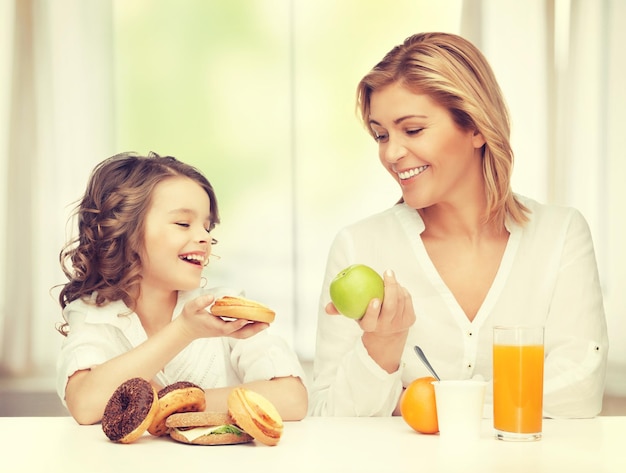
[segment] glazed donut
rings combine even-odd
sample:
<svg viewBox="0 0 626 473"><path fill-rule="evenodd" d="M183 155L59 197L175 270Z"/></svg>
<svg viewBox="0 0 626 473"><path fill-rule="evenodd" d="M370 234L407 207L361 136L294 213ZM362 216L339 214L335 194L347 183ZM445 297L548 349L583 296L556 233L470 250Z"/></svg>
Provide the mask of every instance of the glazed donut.
<svg viewBox="0 0 626 473"><path fill-rule="evenodd" d="M268 323L274 322L275 312L266 306L255 301L239 297L225 296L216 300L210 309L211 313L217 316L236 319L245 319L253 321Z"/></svg>
<svg viewBox="0 0 626 473"><path fill-rule="evenodd" d="M158 392L158 399L159 409L148 428L148 432L155 436L162 436L168 434L169 429L166 425L167 418L174 413L204 411L206 404L205 393L202 388L190 382L184 381L180 381L165 387Z"/></svg>
<svg viewBox="0 0 626 473"><path fill-rule="evenodd" d="M102 417L101 426L106 436L112 441L122 443L131 443L141 436L152 422L159 408L157 391L149 382L141 378L132 378L121 384L115 391L107 403Z"/></svg>

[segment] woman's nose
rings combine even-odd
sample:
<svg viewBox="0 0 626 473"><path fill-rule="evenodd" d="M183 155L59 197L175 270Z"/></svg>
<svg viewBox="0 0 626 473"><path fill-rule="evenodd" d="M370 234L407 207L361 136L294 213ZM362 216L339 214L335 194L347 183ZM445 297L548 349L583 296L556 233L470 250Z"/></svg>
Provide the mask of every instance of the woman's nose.
<svg viewBox="0 0 626 473"><path fill-rule="evenodd" d="M407 151L406 148L401 141L397 139L393 139L390 137L387 142L382 152L381 157L387 162L391 164L398 162L401 159L406 156Z"/></svg>

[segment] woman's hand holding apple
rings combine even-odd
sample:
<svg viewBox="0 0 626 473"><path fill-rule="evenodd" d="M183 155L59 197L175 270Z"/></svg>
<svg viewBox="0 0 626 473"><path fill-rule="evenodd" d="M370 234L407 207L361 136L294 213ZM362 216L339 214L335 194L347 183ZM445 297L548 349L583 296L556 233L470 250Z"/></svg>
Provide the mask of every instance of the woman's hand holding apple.
<svg viewBox="0 0 626 473"><path fill-rule="evenodd" d="M382 305L376 300L371 302L363 318L359 321L359 325L363 329L362 342L371 358L383 369L389 373L395 372L399 367L409 330L416 320L411 297L407 290L397 282L392 271L388 270L384 273L385 297Z"/></svg>
<svg viewBox="0 0 626 473"><path fill-rule="evenodd" d="M397 282L394 274L390 269L384 272L384 299L374 298L369 301L364 315L360 318L355 319L363 331L362 341L370 356L377 364L390 373L395 372L398 368L409 330L416 320L411 297L407 290ZM325 308L328 315L337 315L341 313L331 301Z"/></svg>
<svg viewBox="0 0 626 473"><path fill-rule="evenodd" d="M342 314L357 321L364 332L374 332L384 335L407 331L413 324L415 320L411 297L407 290L398 283L392 270L387 270L382 278L370 267L358 264L350 266L339 273L331 283L330 288L331 301L325 308L326 313L330 315L337 315Z"/></svg>
<svg viewBox="0 0 626 473"><path fill-rule="evenodd" d="M384 302L377 299L371 301L364 315L358 322L363 331L367 333L374 333L383 336L387 336L402 333L408 333L409 328L413 325L416 319L412 303L412 298L406 289L398 283L393 272L390 269L384 272L384 283L385 293Z"/></svg>

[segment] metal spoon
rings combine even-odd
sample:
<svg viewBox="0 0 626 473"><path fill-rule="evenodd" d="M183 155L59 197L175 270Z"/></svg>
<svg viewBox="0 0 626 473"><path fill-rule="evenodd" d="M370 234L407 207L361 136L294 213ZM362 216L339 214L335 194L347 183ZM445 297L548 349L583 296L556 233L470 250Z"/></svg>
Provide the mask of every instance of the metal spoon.
<svg viewBox="0 0 626 473"><path fill-rule="evenodd" d="M432 367L423 351L419 346L415 345L414 349L417 355L426 367L437 381L440 381L440 378Z"/></svg>

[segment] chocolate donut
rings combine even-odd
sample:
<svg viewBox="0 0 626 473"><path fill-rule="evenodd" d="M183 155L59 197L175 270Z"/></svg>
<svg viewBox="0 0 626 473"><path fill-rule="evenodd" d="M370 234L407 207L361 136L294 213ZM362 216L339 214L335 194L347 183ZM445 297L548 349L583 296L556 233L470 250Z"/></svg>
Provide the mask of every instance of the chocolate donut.
<svg viewBox="0 0 626 473"><path fill-rule="evenodd" d="M166 425L166 421L169 416L175 413L192 412L203 411L206 406L205 393L203 389L193 383L185 381L179 381L165 387L158 392L158 399L159 409L148 428L148 432L155 436L162 436L168 434L169 429Z"/></svg>
<svg viewBox="0 0 626 473"><path fill-rule="evenodd" d="M157 392L149 382L141 378L132 378L121 384L115 391L109 400L105 408L101 423L105 435L112 441L122 443L131 443L141 436L149 427L158 411L159 405Z"/></svg>

